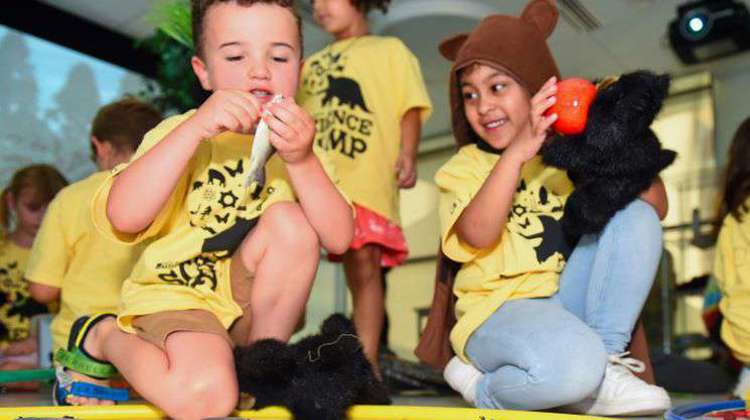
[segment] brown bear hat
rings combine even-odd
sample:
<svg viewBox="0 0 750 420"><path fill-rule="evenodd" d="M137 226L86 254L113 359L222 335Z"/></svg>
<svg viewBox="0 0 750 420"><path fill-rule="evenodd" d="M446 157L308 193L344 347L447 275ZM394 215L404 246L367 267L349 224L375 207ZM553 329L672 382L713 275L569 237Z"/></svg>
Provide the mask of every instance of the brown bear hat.
<svg viewBox="0 0 750 420"><path fill-rule="evenodd" d="M492 15L484 18L471 33L456 35L440 43L439 48L442 55L453 62L450 78L450 95L453 132L459 147L476 141L477 137L466 120L463 108L463 101L459 84L459 71L475 63L482 63L506 71L517 79L533 96L551 76L560 76L556 63L545 41L552 34L558 19L558 12L553 0L531 0L524 9L520 18L507 15Z"/></svg>

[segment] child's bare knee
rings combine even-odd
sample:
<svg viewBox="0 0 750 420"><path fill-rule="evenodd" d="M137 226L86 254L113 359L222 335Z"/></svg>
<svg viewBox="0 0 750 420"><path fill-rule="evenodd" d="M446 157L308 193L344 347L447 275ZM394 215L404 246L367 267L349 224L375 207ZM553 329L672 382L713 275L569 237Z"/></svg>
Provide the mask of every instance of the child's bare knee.
<svg viewBox="0 0 750 420"><path fill-rule="evenodd" d="M236 382L226 374L208 375L197 373L196 377L184 382L178 393L179 397L173 399L165 409L170 416L177 419L190 418L200 419L214 417L223 417L228 415L236 406L238 399L238 392Z"/></svg>
<svg viewBox="0 0 750 420"><path fill-rule="evenodd" d="M264 214L266 227L271 231L270 234L272 239L271 243L282 245L291 252L298 250L306 252L311 252L316 255L319 250L319 238L307 219L300 205L296 203L277 203L270 207Z"/></svg>

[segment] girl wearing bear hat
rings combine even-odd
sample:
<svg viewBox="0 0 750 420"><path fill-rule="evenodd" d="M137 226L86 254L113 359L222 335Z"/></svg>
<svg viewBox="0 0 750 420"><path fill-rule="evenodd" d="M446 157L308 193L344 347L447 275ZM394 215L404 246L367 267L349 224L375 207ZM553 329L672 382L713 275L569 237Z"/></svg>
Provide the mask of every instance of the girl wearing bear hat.
<svg viewBox="0 0 750 420"><path fill-rule="evenodd" d="M660 181L612 218L601 234L584 236L573 251L566 244L559 222L567 198L573 187L565 172L544 165L538 153L556 116L543 114L554 102L559 71L545 40L552 33L559 14L550 0L531 0L519 18L505 15L488 16L470 33L449 38L440 45L440 52L453 63L450 84L453 132L460 150L436 173L436 181L441 190L440 213L442 250L449 258L462 264L454 283L457 322L450 335L455 354L443 373L448 383L477 407L536 410L568 405L569 409L587 414L618 415L659 413L670 407L669 396L662 388L647 384L631 373L643 368L643 363L625 354L630 335L653 281L662 248L658 211L666 214L666 196Z"/></svg>

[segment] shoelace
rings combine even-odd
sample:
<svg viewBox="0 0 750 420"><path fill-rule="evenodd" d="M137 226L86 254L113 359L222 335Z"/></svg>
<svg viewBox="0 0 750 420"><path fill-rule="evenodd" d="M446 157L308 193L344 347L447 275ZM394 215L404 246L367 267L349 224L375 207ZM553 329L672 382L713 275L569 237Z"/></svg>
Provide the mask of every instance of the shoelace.
<svg viewBox="0 0 750 420"><path fill-rule="evenodd" d="M622 366L632 371L637 373L641 373L645 371L645 364L641 361L634 358L624 356L629 356L630 352L625 352L618 354L609 356L608 359L611 363Z"/></svg>

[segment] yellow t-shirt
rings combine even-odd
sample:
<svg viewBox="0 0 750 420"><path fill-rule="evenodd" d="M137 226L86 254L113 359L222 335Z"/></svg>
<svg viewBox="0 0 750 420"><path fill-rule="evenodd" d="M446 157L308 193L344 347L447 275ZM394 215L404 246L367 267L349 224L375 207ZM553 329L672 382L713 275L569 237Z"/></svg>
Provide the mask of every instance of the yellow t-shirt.
<svg viewBox="0 0 750 420"><path fill-rule="evenodd" d="M721 328L721 336L724 342L729 346L736 358L750 366L750 214L745 213L741 223L731 214L724 218L717 242L714 266L714 274L721 292L719 307L723 317ZM749 199L744 205L750 205Z"/></svg>
<svg viewBox="0 0 750 420"><path fill-rule="evenodd" d="M113 179L126 165L118 167L97 192L92 203L94 224L109 237L128 243L145 241L145 248L122 288L122 305L118 321L121 328L127 332L133 332L132 319L136 316L171 310L203 309L214 313L226 328L243 312L232 298L229 276L229 258L266 208L277 202L294 201L295 197L282 160L275 153L266 165L266 185L256 196L245 184L248 173L252 143L252 136L226 132L200 143L168 201L153 223L144 231L136 235L124 235L113 228L106 216L106 203ZM147 134L131 162L139 158L194 112L190 112L166 119ZM330 166L322 157L322 164L336 183Z"/></svg>
<svg viewBox="0 0 750 420"><path fill-rule="evenodd" d="M66 348L70 328L75 320L82 315L104 312L117 312L122 283L130 273L142 249L142 245L130 245L110 240L97 231L92 222L90 203L96 191L108 176L108 172L98 172L61 190L48 207L41 227L35 239L26 270L26 280L61 289L60 308L51 325L53 349Z"/></svg>
<svg viewBox="0 0 750 420"><path fill-rule="evenodd" d="M341 188L352 201L384 216L395 223L399 223L398 191L395 167L400 148L402 118L406 112L419 107L422 123L430 116L432 106L425 88L418 61L401 41L394 37L364 36L339 41L314 54L305 61L297 101L316 119L316 143L327 150L341 180Z"/></svg>
<svg viewBox="0 0 750 420"><path fill-rule="evenodd" d="M34 312L36 304L31 300L28 289L28 284L24 279L24 273L30 250L18 246L9 239L0 239L0 348L6 347L9 343L27 338L30 332L30 310Z"/></svg>
<svg viewBox="0 0 750 420"><path fill-rule="evenodd" d="M462 265L455 279L454 292L458 299L456 305L457 322L450 336L455 353L465 360L465 346L471 334L507 300L551 296L557 291L559 277L569 251L559 221L562 216L565 202L573 187L564 171L543 165L541 157L536 157L524 165L508 219L502 235L494 245L485 249L476 249L460 240L454 229L454 224L483 184L498 160L500 156L479 150L475 144L462 147L437 173L435 179L440 189L439 214L441 225L442 249L446 256Z"/></svg>

